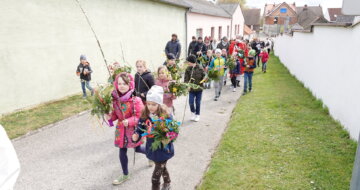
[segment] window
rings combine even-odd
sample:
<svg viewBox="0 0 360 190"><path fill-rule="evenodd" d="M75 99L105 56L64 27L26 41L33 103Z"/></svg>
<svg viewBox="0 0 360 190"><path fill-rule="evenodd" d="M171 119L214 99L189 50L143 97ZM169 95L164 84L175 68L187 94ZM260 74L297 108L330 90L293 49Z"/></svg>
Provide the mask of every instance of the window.
<svg viewBox="0 0 360 190"><path fill-rule="evenodd" d="M211 38L214 39L215 33L215 28L213 27L211 27Z"/></svg>
<svg viewBox="0 0 360 190"><path fill-rule="evenodd" d="M229 38L230 33L229 35L230 32L229 29L230 28L228 24L227 29L227 37Z"/></svg>
<svg viewBox="0 0 360 190"><path fill-rule="evenodd" d="M222 26L219 26L218 31L219 29L218 34L218 39L221 40L222 36Z"/></svg>
<svg viewBox="0 0 360 190"><path fill-rule="evenodd" d="M198 37L202 37L203 33L203 29L201 28L197 29L196 30L196 35L197 39Z"/></svg>

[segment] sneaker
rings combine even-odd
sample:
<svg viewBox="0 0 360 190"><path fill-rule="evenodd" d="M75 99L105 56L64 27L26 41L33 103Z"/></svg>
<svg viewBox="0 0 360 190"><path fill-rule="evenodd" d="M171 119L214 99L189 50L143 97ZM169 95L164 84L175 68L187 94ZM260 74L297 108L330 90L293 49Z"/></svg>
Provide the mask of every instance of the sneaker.
<svg viewBox="0 0 360 190"><path fill-rule="evenodd" d="M150 160L148 160L148 166L151 167L154 165L154 161Z"/></svg>
<svg viewBox="0 0 360 190"><path fill-rule="evenodd" d="M200 120L200 115L196 115L194 121L197 122Z"/></svg>
<svg viewBox="0 0 360 190"><path fill-rule="evenodd" d="M246 95L247 91L245 91L241 94L243 95Z"/></svg>
<svg viewBox="0 0 360 190"><path fill-rule="evenodd" d="M88 98L87 97L86 95L81 97L84 99Z"/></svg>
<svg viewBox="0 0 360 190"><path fill-rule="evenodd" d="M161 189L162 190L170 190L171 188L171 187L170 183L164 183Z"/></svg>
<svg viewBox="0 0 360 190"><path fill-rule="evenodd" d="M249 92L252 92L252 89L249 89Z"/></svg>
<svg viewBox="0 0 360 190"><path fill-rule="evenodd" d="M224 82L224 86L226 86L226 79Z"/></svg>
<svg viewBox="0 0 360 190"><path fill-rule="evenodd" d="M232 88L234 89L231 91L236 92L236 88Z"/></svg>
<svg viewBox="0 0 360 190"><path fill-rule="evenodd" d="M191 117L190 120L193 121L194 121L196 116L195 113L191 113Z"/></svg>
<svg viewBox="0 0 360 190"><path fill-rule="evenodd" d="M218 96L215 96L214 101L218 101Z"/></svg>
<svg viewBox="0 0 360 190"><path fill-rule="evenodd" d="M118 179L113 180L112 184L114 185L118 185L121 184L129 179L131 177L128 175L122 175L117 178Z"/></svg>

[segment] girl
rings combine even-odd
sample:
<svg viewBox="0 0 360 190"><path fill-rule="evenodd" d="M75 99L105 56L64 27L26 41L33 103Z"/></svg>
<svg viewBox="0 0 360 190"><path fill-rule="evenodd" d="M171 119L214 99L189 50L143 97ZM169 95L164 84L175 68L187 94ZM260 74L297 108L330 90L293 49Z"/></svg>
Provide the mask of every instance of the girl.
<svg viewBox="0 0 360 190"><path fill-rule="evenodd" d="M170 189L170 182L171 182L170 178L169 173L166 166L167 161L174 156L174 147L172 142L169 143L166 149L165 148L161 148L154 151L151 150L152 143L154 142L153 138L148 137L146 143L146 154L147 158L155 162L155 167L152 176L152 190L160 190L160 179L162 175L164 182L162 190L166 190ZM147 96L147 100L146 105L143 111L137 128L132 138L133 141L139 141L139 137L146 131L147 131L149 126L145 124L153 121L150 119L154 119L159 117L170 118L168 112L167 114L166 108L162 106L163 100L163 88L159 86L155 85L149 90Z"/></svg>
<svg viewBox="0 0 360 190"><path fill-rule="evenodd" d="M143 103L145 103L146 99L146 95L148 91L154 84L154 80L153 76L150 71L149 72L146 66L146 62L142 60L137 60L136 63L137 72L135 75L135 94L142 99Z"/></svg>
<svg viewBox="0 0 360 190"><path fill-rule="evenodd" d="M261 57L262 65L262 72L265 73L266 73L267 64L268 58L269 60L269 55L267 49L265 48L263 48L262 51L259 56Z"/></svg>
<svg viewBox="0 0 360 190"><path fill-rule="evenodd" d="M113 122L117 120L118 121L116 126L115 135L115 146L120 149L119 153L119 157L121 165L123 172L123 174L113 181L113 184L116 185L120 184L128 179L129 179L128 165L127 148L135 148L135 151L141 153L145 153L145 150L131 141L132 134L134 133L135 127L138 122L141 112L144 107L142 101L139 97L133 96L134 88L134 78L129 74L124 72L117 75L114 82L114 86L115 88L112 93L113 101L113 111L110 115L106 115L110 126L114 126Z"/></svg>
<svg viewBox="0 0 360 190"><path fill-rule="evenodd" d="M236 53L235 51L233 56L235 57L235 64L236 66L231 70L230 71L230 77L233 88L233 92L236 92L237 82L237 76L241 75L240 74L240 60L236 58Z"/></svg>
<svg viewBox="0 0 360 190"><path fill-rule="evenodd" d="M169 92L168 85L169 85L169 81L171 81L171 77L168 71L166 66L160 66L158 69L157 74L158 72L158 76L155 82L156 85L163 87L164 93L165 91L163 98L163 102L168 108L171 112L169 113L174 114L173 100L177 98L176 97L173 93Z"/></svg>

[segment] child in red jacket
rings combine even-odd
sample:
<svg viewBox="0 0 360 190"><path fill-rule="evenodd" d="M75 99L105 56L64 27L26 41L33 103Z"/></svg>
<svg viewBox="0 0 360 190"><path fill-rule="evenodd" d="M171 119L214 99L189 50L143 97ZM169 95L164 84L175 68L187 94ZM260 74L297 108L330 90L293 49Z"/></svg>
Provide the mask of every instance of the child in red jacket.
<svg viewBox="0 0 360 190"><path fill-rule="evenodd" d="M263 48L265 49L262 49L262 51L259 56L261 57L262 63L262 72L266 73L267 62L269 58L269 55L267 49Z"/></svg>

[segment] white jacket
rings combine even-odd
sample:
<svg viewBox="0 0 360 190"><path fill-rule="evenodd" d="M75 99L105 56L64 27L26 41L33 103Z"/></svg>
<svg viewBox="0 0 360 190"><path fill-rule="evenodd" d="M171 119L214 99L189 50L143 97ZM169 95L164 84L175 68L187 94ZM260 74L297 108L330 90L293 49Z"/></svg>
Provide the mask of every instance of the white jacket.
<svg viewBox="0 0 360 190"><path fill-rule="evenodd" d="M20 166L18 158L14 148L10 140L7 135L6 131L4 130L3 126L0 125L0 190L12 190L14 186L20 172Z"/></svg>

